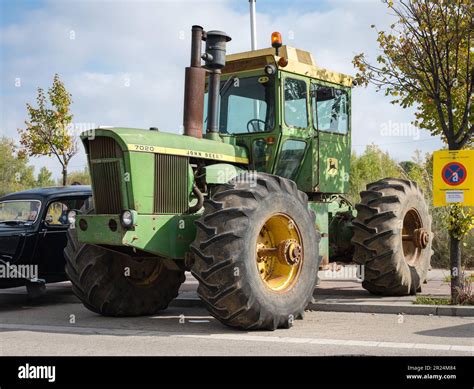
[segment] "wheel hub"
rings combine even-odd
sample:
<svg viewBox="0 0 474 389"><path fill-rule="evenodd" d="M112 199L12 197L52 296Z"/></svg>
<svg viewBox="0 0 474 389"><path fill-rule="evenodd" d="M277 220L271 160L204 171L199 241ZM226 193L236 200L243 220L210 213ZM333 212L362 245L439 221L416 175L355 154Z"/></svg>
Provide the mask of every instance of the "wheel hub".
<svg viewBox="0 0 474 389"><path fill-rule="evenodd" d="M279 243L279 256L285 259L286 263L291 266L298 264L302 257L302 249L300 244L294 239L288 239Z"/></svg>
<svg viewBox="0 0 474 389"><path fill-rule="evenodd" d="M415 246L422 249L426 248L429 242L429 236L428 232L424 229L422 228L418 228L420 229L415 229L413 236Z"/></svg>
<svg viewBox="0 0 474 389"><path fill-rule="evenodd" d="M121 261L122 265L124 269L124 274L129 282L137 286L144 287L151 285L154 283L162 271L163 269L163 263L155 258L146 258L134 259L130 257L123 257Z"/></svg>
<svg viewBox="0 0 474 389"><path fill-rule="evenodd" d="M280 291L289 289L294 283L304 258L303 252L303 248L300 234L294 222L288 215L278 214L268 219L261 229L257 240L256 251L256 257L257 267L261 278L265 285L274 291Z"/></svg>
<svg viewBox="0 0 474 389"><path fill-rule="evenodd" d="M421 217L416 209L412 208L406 214L403 219L402 236L403 250L405 258L408 264L412 266L416 265L422 251L428 246L430 238L429 232L424 228Z"/></svg>

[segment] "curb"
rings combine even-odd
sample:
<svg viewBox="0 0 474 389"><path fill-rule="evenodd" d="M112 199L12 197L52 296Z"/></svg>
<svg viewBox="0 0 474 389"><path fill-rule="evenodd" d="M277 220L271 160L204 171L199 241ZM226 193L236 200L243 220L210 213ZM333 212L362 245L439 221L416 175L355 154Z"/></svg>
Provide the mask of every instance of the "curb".
<svg viewBox="0 0 474 389"><path fill-rule="evenodd" d="M339 303L312 303L308 305L308 310L331 312L351 312L368 313L391 314L420 315L446 316L469 317L474 317L474 307L456 306L419 305L392 305L370 304L363 304L359 303L355 304Z"/></svg>
<svg viewBox="0 0 474 389"><path fill-rule="evenodd" d="M381 304L343 303L310 303L306 309L312 311L337 312L354 312L365 313L388 314L422 315L445 316L468 317L474 317L474 307L460 306L414 305L396 305L392 304L388 305ZM170 303L170 307L174 307L189 308L194 307L205 308L200 299L196 297L178 297Z"/></svg>

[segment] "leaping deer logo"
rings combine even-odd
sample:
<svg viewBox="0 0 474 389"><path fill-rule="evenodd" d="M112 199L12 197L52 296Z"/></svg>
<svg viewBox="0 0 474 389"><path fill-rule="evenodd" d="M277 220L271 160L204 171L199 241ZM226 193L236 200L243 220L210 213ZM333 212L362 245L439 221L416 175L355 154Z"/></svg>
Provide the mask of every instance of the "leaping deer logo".
<svg viewBox="0 0 474 389"><path fill-rule="evenodd" d="M338 170L338 160L334 158L328 158L327 163L328 161L328 174L331 175L336 175Z"/></svg>

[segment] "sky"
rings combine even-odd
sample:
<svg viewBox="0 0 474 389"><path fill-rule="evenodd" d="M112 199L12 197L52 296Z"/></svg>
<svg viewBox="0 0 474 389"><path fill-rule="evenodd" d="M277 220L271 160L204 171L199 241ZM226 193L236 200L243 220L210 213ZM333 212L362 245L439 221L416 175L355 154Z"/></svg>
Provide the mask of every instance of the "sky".
<svg viewBox="0 0 474 389"><path fill-rule="evenodd" d="M26 103L35 103L37 87L50 88L54 74L58 73L72 96L73 125L76 133L101 125L142 128L157 127L162 131L178 133L182 120L184 69L189 63L191 25L198 24L209 30L224 30L234 39L227 45L229 54L250 50L249 6L246 0L0 0L0 134L18 141L17 129L25 127ZM269 47L271 32L280 30L285 44L312 52L318 66L351 75L356 74L351 62L354 55L364 51L372 61L377 56L376 33L370 26L374 24L380 29L387 29L393 18L381 0L297 0L291 1L257 0L257 48ZM368 144L375 143L399 161L412 159L415 150L430 152L441 148L442 142L425 131L411 127L414 109L403 109L390 103L390 99L370 86L354 88L352 98L352 147L359 155ZM31 157L30 162L38 172L43 165L51 170L56 178L60 176L60 165L54 157ZM87 165L82 145L79 154L70 162L70 171L81 170Z"/></svg>

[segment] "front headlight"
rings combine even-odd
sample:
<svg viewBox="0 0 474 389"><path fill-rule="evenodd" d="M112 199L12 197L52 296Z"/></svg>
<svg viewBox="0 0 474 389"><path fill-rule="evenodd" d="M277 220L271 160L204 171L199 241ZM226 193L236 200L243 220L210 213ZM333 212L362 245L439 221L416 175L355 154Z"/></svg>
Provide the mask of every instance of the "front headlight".
<svg viewBox="0 0 474 389"><path fill-rule="evenodd" d="M122 211L120 218L122 226L126 228L129 228L133 226L133 215L132 211L128 210L123 210L125 211Z"/></svg>
<svg viewBox="0 0 474 389"><path fill-rule="evenodd" d="M71 225L75 225L77 214L78 213L74 210L70 210L72 211L69 211L67 216L69 224Z"/></svg>

